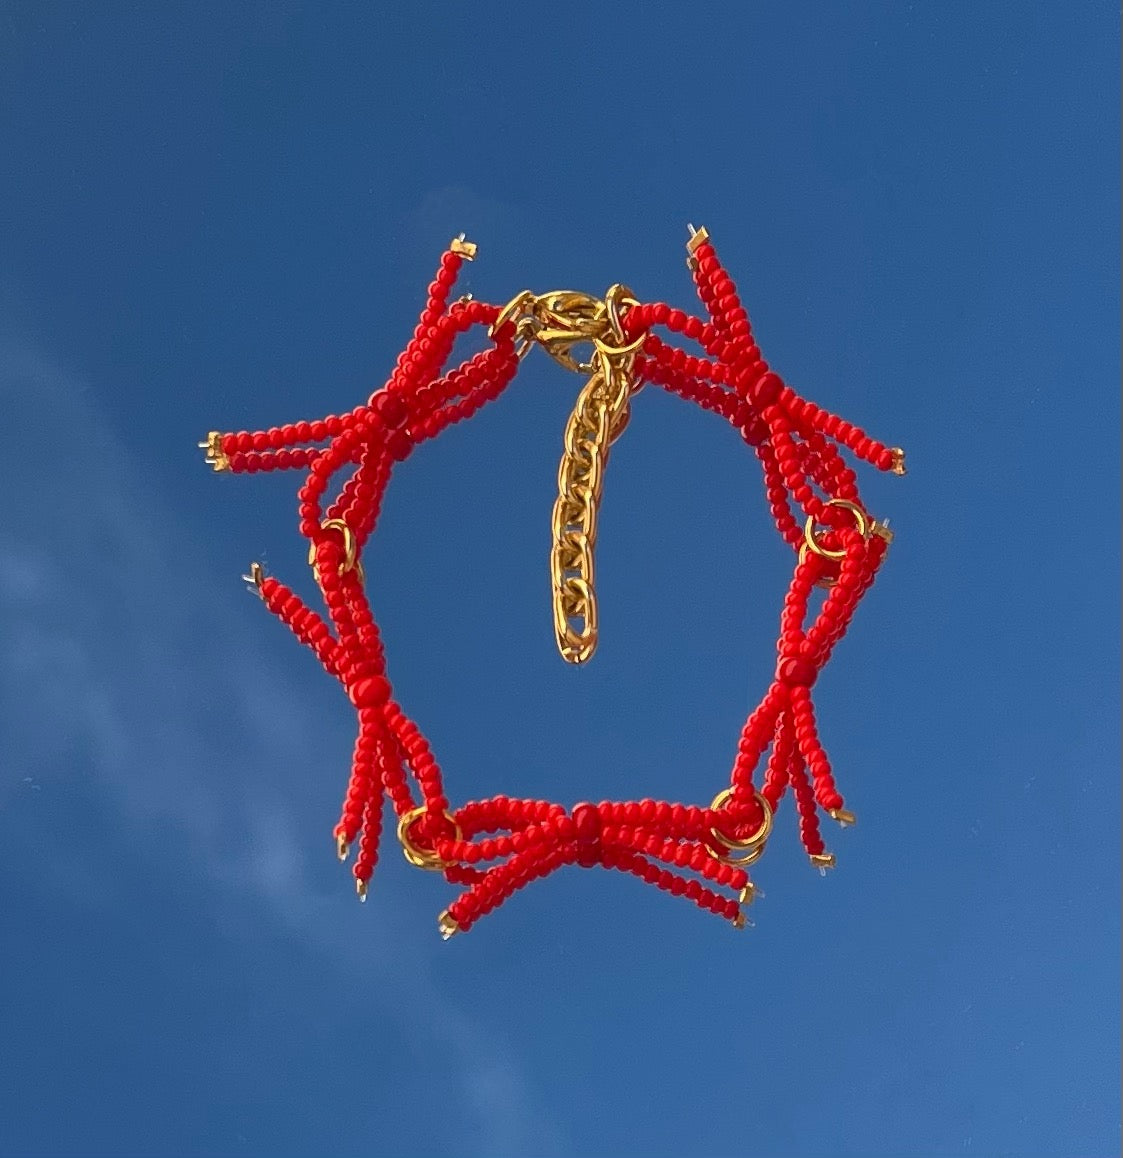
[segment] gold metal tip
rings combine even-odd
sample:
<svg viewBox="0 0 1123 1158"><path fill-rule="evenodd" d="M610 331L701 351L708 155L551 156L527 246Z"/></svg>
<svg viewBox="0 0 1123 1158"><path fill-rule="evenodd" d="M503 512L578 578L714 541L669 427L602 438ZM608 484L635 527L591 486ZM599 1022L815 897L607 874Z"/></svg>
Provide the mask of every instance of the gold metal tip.
<svg viewBox="0 0 1123 1158"><path fill-rule="evenodd" d="M367 881L356 879L356 892L360 902L365 903L367 899L368 891Z"/></svg>
<svg viewBox="0 0 1123 1158"><path fill-rule="evenodd" d="M446 909L438 915L438 928L442 939L446 941L462 931L459 925Z"/></svg>
<svg viewBox="0 0 1123 1158"><path fill-rule="evenodd" d="M857 821L856 815L848 810L844 809L831 809L828 812L832 819L844 827L855 825Z"/></svg>
<svg viewBox="0 0 1123 1158"><path fill-rule="evenodd" d="M710 236L706 227L702 226L696 228L692 224L688 224L688 228L690 235L686 245L688 251L692 256L699 247L710 240Z"/></svg>
<svg viewBox="0 0 1123 1158"><path fill-rule="evenodd" d="M905 462L905 451L901 448L892 448L893 462L892 473L899 476L904 476L907 472Z"/></svg>
<svg viewBox="0 0 1123 1158"><path fill-rule="evenodd" d="M350 847L348 842L346 836L341 833L336 836L336 851L338 859L342 862L346 861L350 851Z"/></svg>
<svg viewBox="0 0 1123 1158"><path fill-rule="evenodd" d="M890 530L888 518L882 522L877 520L872 520L870 524L870 532L882 538L887 544L891 544L894 539L894 533Z"/></svg>
<svg viewBox="0 0 1123 1158"><path fill-rule="evenodd" d="M474 260L478 252L478 248L477 244L465 239L463 232L451 241L449 247L450 251L459 255L469 261Z"/></svg>
<svg viewBox="0 0 1123 1158"><path fill-rule="evenodd" d="M458 297L457 302L463 305L467 304L474 300L472 292L468 292Z"/></svg>
<svg viewBox="0 0 1123 1158"><path fill-rule="evenodd" d="M823 853L821 854L810 854L810 860L813 866L819 868L822 873L827 869L832 869L836 867L836 859L833 853Z"/></svg>
<svg viewBox="0 0 1123 1158"><path fill-rule="evenodd" d="M210 431L207 436L206 440L198 443L198 447L206 451L206 460L215 472L230 470L229 460L222 449L221 442L222 436L220 431Z"/></svg>
<svg viewBox="0 0 1123 1158"><path fill-rule="evenodd" d="M738 911L738 913L732 922L734 928L741 930L745 928L748 924L747 918L746 918L744 913Z"/></svg>
<svg viewBox="0 0 1123 1158"><path fill-rule="evenodd" d="M258 562L252 562L249 573L241 575L241 578L248 584L252 585L249 589L260 597L264 598L261 591L262 586L265 576L263 565Z"/></svg>
<svg viewBox="0 0 1123 1158"><path fill-rule="evenodd" d="M754 883L749 881L741 891L739 895L739 903L743 905L748 905L758 898L763 899L765 895Z"/></svg>

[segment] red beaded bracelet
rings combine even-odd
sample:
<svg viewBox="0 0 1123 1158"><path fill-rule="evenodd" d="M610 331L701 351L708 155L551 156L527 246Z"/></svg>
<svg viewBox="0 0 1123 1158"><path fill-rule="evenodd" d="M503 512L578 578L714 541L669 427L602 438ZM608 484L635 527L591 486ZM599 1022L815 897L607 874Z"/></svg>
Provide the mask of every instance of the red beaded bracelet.
<svg viewBox="0 0 1123 1158"><path fill-rule="evenodd" d="M248 577L264 602L342 683L358 713L359 731L341 817L334 833L340 860L358 843L352 872L362 899L377 860L385 792L397 816L397 836L407 860L464 888L437 920L443 937L466 931L524 885L569 863L625 871L742 926L755 890L746 870L763 854L778 804L791 785L803 847L820 870L834 865L820 834L819 809L844 825L852 822L819 739L810 691L885 557L892 535L861 504L854 475L835 443L881 470L904 474L904 455L797 394L762 360L744 307L705 230L691 228L687 261L709 321L661 303L640 303L625 286L615 285L601 299L573 291L522 292L502 308L470 299L448 300L463 261L474 259L477 247L460 236L445 251L415 332L384 387L349 413L253 432L211 433L202 445L214 470L241 473L297 468L308 472L299 494L299 531L309 542L309 559L330 623L255 562ZM795 554L795 572L781 613L777 666L769 689L742 729L729 783L706 807L650 800L573 805L499 796L451 808L438 765L423 734L392 697L381 639L365 594L361 554L374 529L394 463L502 393L535 345L588 379L565 431L551 558L555 635L565 660L579 664L591 658L599 637L593 556L597 510L609 447L627 423L631 397L644 382L658 385L725 417L753 449L762 468L776 528ZM456 337L473 326L485 326L492 345L445 372ZM696 342L703 356L692 355L655 335L658 326ZM324 510L331 477L350 467L351 474ZM814 587L828 589L812 624L805 626ZM767 751L761 785L753 776ZM592 347L587 363L575 351ZM690 878L661 865L692 871Z"/></svg>

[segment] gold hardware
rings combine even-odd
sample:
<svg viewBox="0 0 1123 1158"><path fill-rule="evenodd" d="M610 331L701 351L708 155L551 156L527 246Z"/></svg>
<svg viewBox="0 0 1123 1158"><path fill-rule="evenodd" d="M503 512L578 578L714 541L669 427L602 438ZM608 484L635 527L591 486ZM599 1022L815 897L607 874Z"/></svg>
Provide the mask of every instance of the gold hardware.
<svg viewBox="0 0 1123 1158"><path fill-rule="evenodd" d="M446 909L438 915L438 929L443 940L448 940L455 935L462 931L459 925Z"/></svg>
<svg viewBox="0 0 1123 1158"><path fill-rule="evenodd" d="M901 448L891 448L891 452L893 456L892 473L899 476L904 476L907 472L905 464L905 451Z"/></svg>
<svg viewBox="0 0 1123 1158"><path fill-rule="evenodd" d="M870 524L870 533L883 539L887 545L891 545L894 539L894 534L889 527L889 521L887 518L883 523L873 519Z"/></svg>
<svg viewBox="0 0 1123 1158"><path fill-rule="evenodd" d="M844 827L855 825L857 821L855 814L845 809L832 809L827 811L832 819Z"/></svg>
<svg viewBox="0 0 1123 1158"><path fill-rule="evenodd" d="M263 567L260 562L252 562L249 573L240 576L246 583L254 585L249 589L262 598L264 598L261 590L265 575Z"/></svg>
<svg viewBox="0 0 1123 1158"><path fill-rule="evenodd" d="M523 318L536 301L535 295L529 290L524 290L514 297L502 308L489 329L488 336L493 339L506 323L513 320L517 322Z"/></svg>
<svg viewBox="0 0 1123 1158"><path fill-rule="evenodd" d="M206 440L198 443L199 448L206 450L206 460L215 472L226 471L230 469L229 461L221 446L222 432L212 431L207 434Z"/></svg>
<svg viewBox="0 0 1123 1158"><path fill-rule="evenodd" d="M754 791L753 795L760 804L763 812L763 818L757 831L745 838L729 838L715 828L710 829L712 834L723 846L732 849L741 849L755 846L767 840L771 832L773 821L773 812L769 801L760 793ZM733 797L733 790L728 787L717 794L709 806L712 811L721 811L726 803Z"/></svg>
<svg viewBox="0 0 1123 1158"><path fill-rule="evenodd" d="M823 853L821 854L810 854L809 858L813 866L817 867L824 876L827 869L832 869L836 867L836 859L833 853Z"/></svg>
<svg viewBox="0 0 1123 1158"><path fill-rule="evenodd" d="M715 850L707 846L709 852L716 859L735 867L746 868L754 864L763 856L767 842L762 843L746 850L743 855L735 855L735 851L731 849L724 853L719 853Z"/></svg>
<svg viewBox="0 0 1123 1158"><path fill-rule="evenodd" d="M341 575L354 568L360 583L365 583L365 574L362 564L357 558L357 543L352 529L344 520L336 518L324 519L320 526L325 530L335 529L342 531L344 543L344 560L339 564L338 573ZM319 584L320 578L319 568L316 560L316 546L313 542L309 547L307 561L312 566L314 577Z"/></svg>
<svg viewBox="0 0 1123 1158"><path fill-rule="evenodd" d="M773 826L773 810L767 799L760 792L754 792L754 796L760 804L763 811L763 818L757 831L744 838L732 838L723 834L715 826L710 829L711 836L728 850L724 853L720 853L709 847L710 853L717 859L738 867L746 867L756 862L763 854ZM710 809L718 812L733 795L732 789L726 789L716 795L711 804Z"/></svg>
<svg viewBox="0 0 1123 1158"><path fill-rule="evenodd" d="M368 891L368 885L366 881L360 879L356 879L356 892L360 902L365 903L367 899Z"/></svg>
<svg viewBox="0 0 1123 1158"><path fill-rule="evenodd" d="M686 247L688 252L687 265L691 272L695 271L698 263L695 254L697 249L710 240L710 235L704 226L696 228L693 224L688 223L687 227L690 234Z"/></svg>
<svg viewBox="0 0 1123 1158"><path fill-rule="evenodd" d="M555 639L565 661L579 665L592 657L598 643L599 625L594 574L596 526L609 447L621 435L629 419L630 396L635 392L634 361L643 343L643 335L628 343L623 325L624 311L638 303L626 285L614 284L601 299L578 291L556 290L539 295L523 290L502 308L491 328L491 335L510 322L515 322L521 358L536 344L564 368L589 376L566 426L558 474L558 496L552 512L553 547L550 561ZM575 347L592 345L588 361L579 360Z"/></svg>
<svg viewBox="0 0 1123 1158"><path fill-rule="evenodd" d="M478 250L478 246L474 243L465 239L465 235L462 233L451 241L449 247L450 251L461 256L469 261L475 260Z"/></svg>
<svg viewBox="0 0 1123 1158"><path fill-rule="evenodd" d="M804 531L805 548L825 558L837 560L845 558L846 553L844 549L832 550L822 547L815 537L815 519L808 515ZM859 533L864 538L868 538L870 531L870 520L860 506L848 500L842 499L829 499L825 505L838 507L846 510L854 515Z"/></svg>
<svg viewBox="0 0 1123 1158"><path fill-rule="evenodd" d="M428 806L423 804L401 815L397 830L397 835L403 849L403 854L408 861L417 867L430 871L443 871L445 865L435 851L422 849L413 840L410 835L410 830L415 821L428 812ZM458 841L462 839L462 831L450 813L446 811L443 814L453 828L454 834L453 839Z"/></svg>
<svg viewBox="0 0 1123 1158"><path fill-rule="evenodd" d="M342 862L346 861L349 855L350 847L346 837L342 832L336 835L336 850L338 859Z"/></svg>
<svg viewBox="0 0 1123 1158"><path fill-rule="evenodd" d="M732 921L733 927L739 930L743 930L749 923L744 913L739 911Z"/></svg>

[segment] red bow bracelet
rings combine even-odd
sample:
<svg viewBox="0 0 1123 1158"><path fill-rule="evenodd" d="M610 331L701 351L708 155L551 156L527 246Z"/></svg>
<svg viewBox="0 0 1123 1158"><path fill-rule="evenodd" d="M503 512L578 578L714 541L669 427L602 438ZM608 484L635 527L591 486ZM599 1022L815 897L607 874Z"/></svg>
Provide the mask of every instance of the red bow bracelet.
<svg viewBox="0 0 1123 1158"><path fill-rule="evenodd" d="M445 251L415 332L384 387L349 413L253 432L211 433L202 445L214 470L248 473L296 468L308 472L299 494L299 531L309 542L309 560L329 614L327 620L255 562L248 577L267 606L343 685L358 713L359 731L336 840L341 860L357 842L353 873L362 899L377 861L384 792L398 817L397 836L407 860L465 888L438 918L443 937L465 931L524 885L567 864L623 870L742 926L755 889L746 870L763 854L781 797L792 787L804 849L819 868L834 866L820 835L818 811L852 824L817 732L811 689L885 557L892 534L866 512L838 445L883 471L904 474L904 455L795 393L762 360L746 312L704 229L691 228L688 261L708 322L660 302L642 303L625 286L613 285L601 299L573 291L522 292L503 307L449 296L463 261L475 258L476 246L460 237ZM361 555L375 527L394 463L501 394L536 345L587 380L566 428L553 525L551 567L556 641L565 660L579 664L591 658L599 636L594 568L596 520L609 448L627 424L631 397L644 382L660 386L727 418L759 458L775 526L796 557L793 578L782 610L774 680L742 730L729 783L707 807L650 800L573 805L500 796L451 808L438 765L423 734L392 697L381 639L365 594ZM456 337L473 326L486 326L491 346L445 371ZM704 356L693 355L654 334L658 326L695 342ZM815 586L829 589L809 627L809 599ZM345 469L351 473L324 510L330 481ZM761 784L753 777L767 751Z"/></svg>

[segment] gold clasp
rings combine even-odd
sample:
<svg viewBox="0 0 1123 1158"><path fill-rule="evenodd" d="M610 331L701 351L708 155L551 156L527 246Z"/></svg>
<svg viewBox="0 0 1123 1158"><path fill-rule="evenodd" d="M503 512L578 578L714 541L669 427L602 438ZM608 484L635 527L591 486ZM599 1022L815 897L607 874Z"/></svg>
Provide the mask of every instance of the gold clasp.
<svg viewBox="0 0 1123 1158"><path fill-rule="evenodd" d="M500 311L492 328L492 334L513 321L520 341L519 357L536 344L566 369L589 376L565 429L564 450L558 471L559 492L552 515L553 546L550 564L555 635L560 654L568 663L581 664L596 651L599 629L594 577L596 523L609 447L622 433L628 422L631 396L635 391L634 360L642 345L643 335L628 343L623 324L624 311L638 303L628 288L616 283L600 299L579 291L555 290L539 295L523 290ZM578 346L592 346L587 360L581 360L574 351Z"/></svg>

